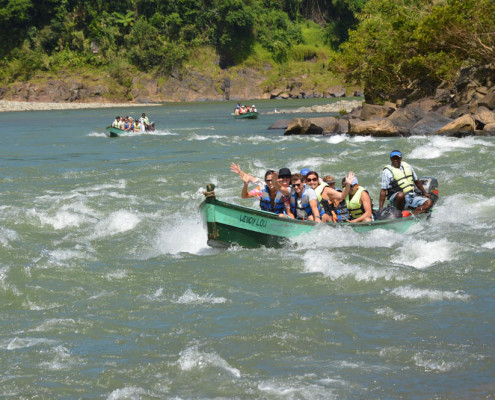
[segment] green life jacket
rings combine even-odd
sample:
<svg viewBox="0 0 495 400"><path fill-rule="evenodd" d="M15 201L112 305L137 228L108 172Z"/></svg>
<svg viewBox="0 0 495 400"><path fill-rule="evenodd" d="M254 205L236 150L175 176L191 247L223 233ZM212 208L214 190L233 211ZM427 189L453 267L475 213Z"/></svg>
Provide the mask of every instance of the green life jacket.
<svg viewBox="0 0 495 400"><path fill-rule="evenodd" d="M394 193L401 192L407 193L414 190L414 180L411 167L405 162L401 163L403 169L394 167L390 165L385 166L384 169L388 169L392 173L393 177L391 183L391 187L387 191L387 196L388 200Z"/></svg>
<svg viewBox="0 0 495 400"><path fill-rule="evenodd" d="M365 188L361 187L360 186L354 195L353 195L351 199L349 199L349 194L347 195L346 200L347 208L349 212L351 219L356 219L360 217L364 212L364 207L360 200L362 192L366 191L368 193Z"/></svg>

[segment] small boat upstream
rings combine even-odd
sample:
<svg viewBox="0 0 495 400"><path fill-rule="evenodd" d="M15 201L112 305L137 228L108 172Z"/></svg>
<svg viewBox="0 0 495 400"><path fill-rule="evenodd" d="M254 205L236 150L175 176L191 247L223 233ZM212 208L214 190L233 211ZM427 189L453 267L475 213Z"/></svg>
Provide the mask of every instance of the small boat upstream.
<svg viewBox="0 0 495 400"><path fill-rule="evenodd" d="M237 119L257 119L258 117L258 112L247 112L247 113L236 115L234 115L234 118Z"/></svg>
<svg viewBox="0 0 495 400"><path fill-rule="evenodd" d="M282 247L290 239L312 231L320 223L280 217L274 213L221 201L216 198L214 190L216 185L208 184L204 193L205 197L199 208L208 233L208 245L212 247L227 247L234 244L249 248L254 248L262 246L271 247ZM411 214L405 217L392 219L378 220L370 222L351 223L347 222L339 223L328 222L323 224L332 227L349 227L358 232L367 232L377 229L386 229L402 233L408 230L415 223L429 219L431 215L431 211L416 215ZM438 185L426 190L435 194L435 203L438 198ZM437 181L430 178L425 178L435 182Z"/></svg>

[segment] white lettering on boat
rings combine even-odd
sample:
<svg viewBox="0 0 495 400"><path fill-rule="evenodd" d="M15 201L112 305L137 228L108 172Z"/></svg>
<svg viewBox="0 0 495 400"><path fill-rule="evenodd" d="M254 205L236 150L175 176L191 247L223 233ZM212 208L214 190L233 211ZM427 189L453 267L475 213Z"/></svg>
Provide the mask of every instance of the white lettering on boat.
<svg viewBox="0 0 495 400"><path fill-rule="evenodd" d="M240 221L241 222L260 227L266 227L267 225L267 221L263 219L246 215L240 215L239 219Z"/></svg>

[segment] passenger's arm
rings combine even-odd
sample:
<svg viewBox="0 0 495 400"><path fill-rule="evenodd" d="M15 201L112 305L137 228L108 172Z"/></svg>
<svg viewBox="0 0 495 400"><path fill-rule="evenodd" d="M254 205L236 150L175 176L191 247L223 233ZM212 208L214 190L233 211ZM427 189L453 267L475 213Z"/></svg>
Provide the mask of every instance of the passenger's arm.
<svg viewBox="0 0 495 400"><path fill-rule="evenodd" d="M282 187L278 181L278 174L277 172L273 172L272 175L272 182L276 190L281 192L284 196L289 196L290 194L290 188L288 187Z"/></svg>
<svg viewBox="0 0 495 400"><path fill-rule="evenodd" d="M318 200L317 199L313 199L309 202L312 212L315 222L321 222L320 214L318 208L317 204Z"/></svg>
<svg viewBox="0 0 495 400"><path fill-rule="evenodd" d="M425 191L424 187L423 187L422 183L419 179L415 181L414 182L418 188L419 188L422 193L424 197L431 198L431 195Z"/></svg>

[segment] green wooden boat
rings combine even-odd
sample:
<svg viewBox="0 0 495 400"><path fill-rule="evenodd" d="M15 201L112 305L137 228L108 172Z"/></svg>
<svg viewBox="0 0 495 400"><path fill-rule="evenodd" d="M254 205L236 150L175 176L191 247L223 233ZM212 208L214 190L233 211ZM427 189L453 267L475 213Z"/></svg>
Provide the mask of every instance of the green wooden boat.
<svg viewBox="0 0 495 400"><path fill-rule="evenodd" d="M234 118L237 119L257 119L258 117L258 112L249 112L247 113L240 114L238 115L234 115Z"/></svg>
<svg viewBox="0 0 495 400"><path fill-rule="evenodd" d="M127 131L117 128L110 126L109 125L106 129L106 135L109 137L132 136L131 135L135 133L132 131Z"/></svg>
<svg viewBox="0 0 495 400"><path fill-rule="evenodd" d="M273 247L282 247L288 240L304 233L311 232L318 224L312 221L303 221L279 217L275 214L257 209L233 204L217 200L214 193L214 185L210 184L204 193L206 197L199 207L208 232L208 245L215 247L227 247L233 244L237 244L244 247L253 248L262 246ZM419 215L396 219L375 221L364 223L325 223L333 228L347 226L358 232L366 232L381 228L404 233L412 224L430 217L432 213L428 212Z"/></svg>

